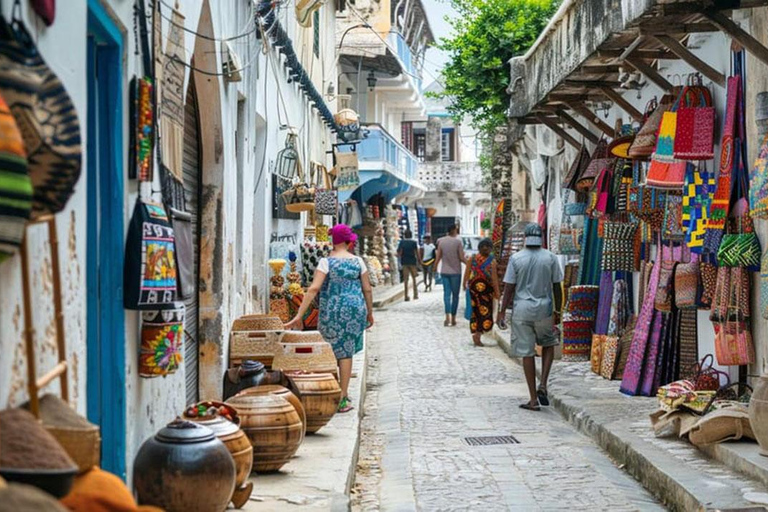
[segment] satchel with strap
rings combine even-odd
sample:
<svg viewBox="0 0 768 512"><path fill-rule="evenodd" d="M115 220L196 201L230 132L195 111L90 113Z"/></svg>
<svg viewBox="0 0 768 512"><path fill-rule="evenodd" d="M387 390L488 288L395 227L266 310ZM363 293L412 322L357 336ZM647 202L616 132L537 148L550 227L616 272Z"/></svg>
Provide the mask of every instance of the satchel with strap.
<svg viewBox="0 0 768 512"><path fill-rule="evenodd" d="M316 176L317 182L315 193L315 212L320 215L331 215L336 216L338 213L338 202L337 191L333 189L330 177L325 167L318 164L316 169Z"/></svg>

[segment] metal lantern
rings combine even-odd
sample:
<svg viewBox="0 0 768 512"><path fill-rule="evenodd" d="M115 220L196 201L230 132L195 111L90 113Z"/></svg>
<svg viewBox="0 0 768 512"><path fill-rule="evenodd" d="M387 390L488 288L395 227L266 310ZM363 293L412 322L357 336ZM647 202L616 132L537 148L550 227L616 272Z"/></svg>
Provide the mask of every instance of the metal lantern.
<svg viewBox="0 0 768 512"><path fill-rule="evenodd" d="M300 164L299 161L299 154L295 147L297 135L293 133L289 133L286 139L285 148L280 151L277 156L275 166L275 171L278 176L286 180L292 181L295 177Z"/></svg>

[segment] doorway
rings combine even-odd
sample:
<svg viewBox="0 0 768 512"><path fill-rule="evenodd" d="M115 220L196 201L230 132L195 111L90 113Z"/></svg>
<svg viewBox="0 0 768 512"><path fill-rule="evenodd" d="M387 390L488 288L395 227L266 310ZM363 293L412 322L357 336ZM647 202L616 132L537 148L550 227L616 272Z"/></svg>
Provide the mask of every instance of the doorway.
<svg viewBox="0 0 768 512"><path fill-rule="evenodd" d="M98 0L88 0L87 41L87 238L86 263L87 315L87 414L90 421L100 426L102 441L101 465L104 469L126 479L126 402L125 391L126 369L125 322L123 304L124 213L123 124L123 33Z"/></svg>

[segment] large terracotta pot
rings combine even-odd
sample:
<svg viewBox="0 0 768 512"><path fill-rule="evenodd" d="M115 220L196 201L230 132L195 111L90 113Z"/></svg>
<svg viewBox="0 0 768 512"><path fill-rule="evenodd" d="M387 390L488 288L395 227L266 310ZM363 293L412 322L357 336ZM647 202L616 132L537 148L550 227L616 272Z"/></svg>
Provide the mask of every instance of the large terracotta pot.
<svg viewBox="0 0 768 512"><path fill-rule="evenodd" d="M749 408L750 425L761 448L760 454L768 457L768 375L763 375L758 380L751 398Z"/></svg>
<svg viewBox="0 0 768 512"><path fill-rule="evenodd" d="M140 504L156 506L169 512L220 512L226 509L235 488L236 469L234 460L226 447L209 428L188 421L176 420L165 427L142 445L135 460L133 473L134 485Z"/></svg>
<svg viewBox="0 0 768 512"><path fill-rule="evenodd" d="M297 396L284 386L272 384L268 384L246 389L240 392L237 396L254 395L270 395L279 396L287 400L296 410L299 414L303 426L302 437L303 442L303 437L306 432L306 427L307 421L305 411L301 401Z"/></svg>
<svg viewBox="0 0 768 512"><path fill-rule="evenodd" d="M303 438L303 426L299 415L294 406L282 397L269 395L246 395L231 398L227 403L236 409L241 419L241 427L253 446L253 469L257 472L270 472L279 470L296 452Z"/></svg>
<svg viewBox="0 0 768 512"><path fill-rule="evenodd" d="M338 383L331 373L288 373L286 376L292 389L299 397L305 410L307 421L307 432L314 433L327 424L338 410L338 406L341 399L341 390Z"/></svg>
<svg viewBox="0 0 768 512"><path fill-rule="evenodd" d="M253 467L253 449L248 438L239 426L240 419L236 415L234 423L221 416L215 416L208 418L186 418L212 430L216 437L221 440L229 451L235 463L236 471L235 489L231 499L236 508L242 508L251 496L253 487L253 483L248 480Z"/></svg>

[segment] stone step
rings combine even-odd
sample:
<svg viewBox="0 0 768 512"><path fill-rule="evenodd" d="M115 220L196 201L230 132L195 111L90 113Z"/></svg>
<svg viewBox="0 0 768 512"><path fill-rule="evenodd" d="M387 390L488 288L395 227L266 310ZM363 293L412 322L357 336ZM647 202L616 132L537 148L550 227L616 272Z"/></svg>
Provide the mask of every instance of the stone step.
<svg viewBox="0 0 768 512"><path fill-rule="evenodd" d="M549 390L551 405L583 433L589 436L625 470L668 507L673 510L689 511L700 510L765 510L761 498L768 498L768 458L759 456L756 443L725 443L701 450L686 441L675 438L656 438L648 416L657 409L657 399L644 397L627 397L619 392L619 382L605 380L591 372L589 363L567 363L555 362L550 379ZM498 331L494 333L502 350L509 351L508 332Z"/></svg>

